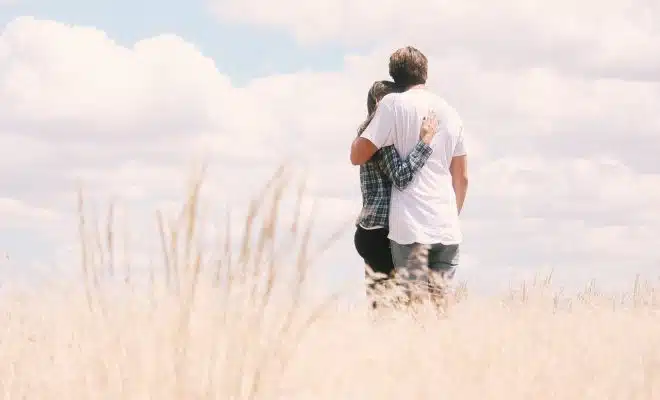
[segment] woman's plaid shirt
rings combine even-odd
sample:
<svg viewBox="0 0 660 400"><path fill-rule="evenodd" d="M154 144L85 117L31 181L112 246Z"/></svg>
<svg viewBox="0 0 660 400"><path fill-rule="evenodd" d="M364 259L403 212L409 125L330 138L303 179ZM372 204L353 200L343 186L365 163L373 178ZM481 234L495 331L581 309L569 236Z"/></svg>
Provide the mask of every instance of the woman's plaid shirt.
<svg viewBox="0 0 660 400"><path fill-rule="evenodd" d="M382 148L376 152L372 158L360 167L360 180L363 203L362 210L355 224L365 228L388 227L388 222L392 185L401 190L405 189L412 180L416 172L425 164L432 152L432 147L420 140L406 159L402 160L393 145Z"/></svg>

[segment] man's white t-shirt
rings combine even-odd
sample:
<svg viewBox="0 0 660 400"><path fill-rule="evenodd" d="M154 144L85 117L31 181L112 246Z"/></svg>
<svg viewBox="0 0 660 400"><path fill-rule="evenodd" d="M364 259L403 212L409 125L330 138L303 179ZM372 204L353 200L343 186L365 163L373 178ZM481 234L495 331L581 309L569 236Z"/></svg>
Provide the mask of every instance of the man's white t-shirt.
<svg viewBox="0 0 660 400"><path fill-rule="evenodd" d="M419 243L424 244L459 244L462 240L462 233L460 227L455 194L453 188L449 167L453 157L466 154L463 133L463 124L457 112L442 98L424 88L414 88L402 93L387 94L379 103L373 119L360 137L370 140L378 149L393 144L402 158L407 157L419 140L419 135L423 119L432 109L435 113L439 122L439 129L431 144L433 152L425 164L416 174L409 186L403 192L393 187L389 220L389 238L399 244Z"/></svg>

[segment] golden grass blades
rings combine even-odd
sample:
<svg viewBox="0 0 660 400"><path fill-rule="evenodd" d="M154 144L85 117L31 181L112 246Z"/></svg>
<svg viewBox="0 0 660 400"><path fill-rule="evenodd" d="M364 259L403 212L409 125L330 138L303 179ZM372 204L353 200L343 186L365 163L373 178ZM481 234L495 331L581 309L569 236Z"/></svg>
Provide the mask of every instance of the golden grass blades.
<svg viewBox="0 0 660 400"><path fill-rule="evenodd" d="M449 298L448 312L439 315L432 309L411 309L398 303L395 293L385 291L393 306L374 316L358 298L353 307L339 306L337 294L312 302L308 292L313 282L312 265L339 234L331 233L320 249L312 245L316 225L300 216L306 184L293 168L284 165L258 191L245 212L245 224L230 220L239 213L235 205L231 212L221 199L211 199L221 215L217 237L207 237L209 218L199 206L203 199L203 181L209 179L204 168L194 175L180 209L173 213L156 212L153 234L144 233L129 221L124 225L120 204L113 201L106 212L97 213L81 192L78 198L81 270L84 276L77 283L57 282L32 290L20 290L4 279L0 300L0 394L3 399L333 399L525 399L660 399L660 317L658 313L658 281L637 277L626 293L607 293L593 282L574 295L556 286L555 273L512 288L507 294L488 296L470 290L465 283L459 283ZM145 257L139 244L127 238L152 239L154 245ZM363 292L362 265L356 261L355 292ZM294 213L284 212L290 203ZM351 246L340 251L355 252Z"/></svg>

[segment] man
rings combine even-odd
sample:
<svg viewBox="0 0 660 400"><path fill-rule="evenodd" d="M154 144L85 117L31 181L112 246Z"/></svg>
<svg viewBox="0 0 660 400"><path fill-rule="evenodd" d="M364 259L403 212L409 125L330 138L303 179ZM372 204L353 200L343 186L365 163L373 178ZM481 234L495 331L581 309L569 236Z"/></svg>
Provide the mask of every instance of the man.
<svg viewBox="0 0 660 400"><path fill-rule="evenodd" d="M391 248L395 268L405 274L417 284L427 284L432 295L443 296L448 282L453 278L458 263L459 247L462 240L459 218L467 192L467 154L464 141L462 120L456 111L442 98L426 89L428 59L416 48L409 46L398 50L391 55L389 63L390 74L396 83L408 87L405 92L389 94L382 99L371 122L362 135L354 140L351 150L351 162L355 165L361 165L371 158L378 149L392 144L402 157L407 157L417 143L423 117L433 111L441 125L430 145L433 151L426 163L419 171L405 190L392 192L389 221ZM424 273L420 274L408 260L412 257L423 257L425 253L418 250L428 247L428 262L424 262Z"/></svg>

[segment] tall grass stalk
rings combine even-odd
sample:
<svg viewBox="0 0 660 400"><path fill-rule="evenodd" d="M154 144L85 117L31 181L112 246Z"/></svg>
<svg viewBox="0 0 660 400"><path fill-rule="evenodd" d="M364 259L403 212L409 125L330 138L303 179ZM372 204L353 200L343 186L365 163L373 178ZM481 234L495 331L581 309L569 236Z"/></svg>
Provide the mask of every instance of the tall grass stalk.
<svg viewBox="0 0 660 400"><path fill-rule="evenodd" d="M205 168L192 178L185 201L176 215L156 212L153 240L160 244L160 254L154 254L145 275L145 265L134 264L127 234L132 230L120 228L116 204L103 213L95 213L81 192L78 201L82 284L27 294L5 291L0 301L0 397L6 399L419 399L660 399L660 323L657 284L637 279L627 294L605 294L593 283L577 296L568 296L553 286L552 275L540 278L499 297L482 297L461 283L449 298L448 312L438 314L434 308L423 306L413 312L396 304L370 315L362 303L353 309L338 307L338 294L313 303L308 293L313 262L340 234L333 234L318 248L312 247L313 221L304 222L300 212L305 194L304 180L296 183L291 168L281 167L249 204L240 243L230 242L236 228L227 209L216 239L203 237L206 221L199 211ZM294 187L294 215L291 221L283 220L283 199L289 188Z"/></svg>

